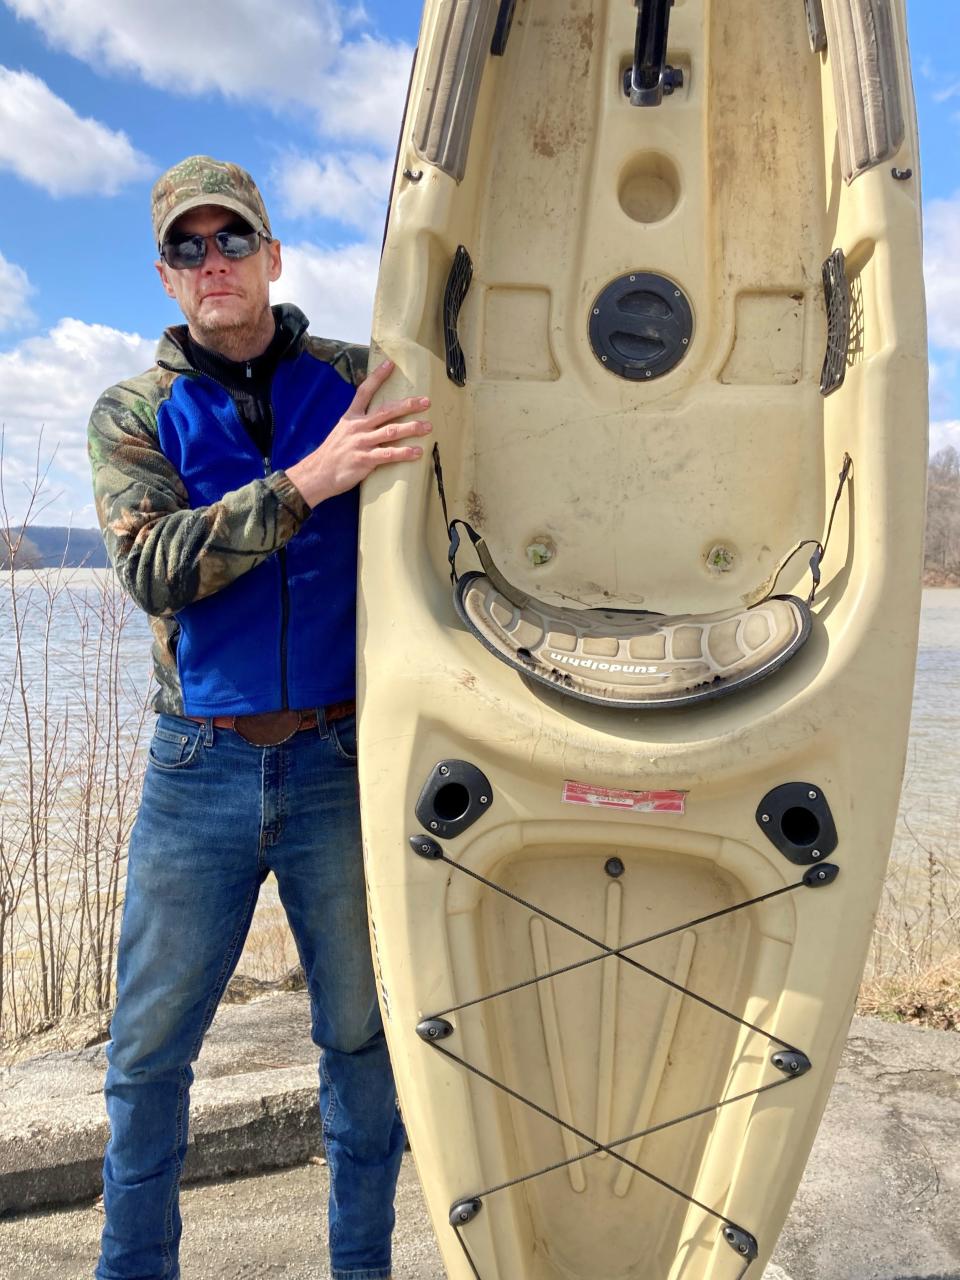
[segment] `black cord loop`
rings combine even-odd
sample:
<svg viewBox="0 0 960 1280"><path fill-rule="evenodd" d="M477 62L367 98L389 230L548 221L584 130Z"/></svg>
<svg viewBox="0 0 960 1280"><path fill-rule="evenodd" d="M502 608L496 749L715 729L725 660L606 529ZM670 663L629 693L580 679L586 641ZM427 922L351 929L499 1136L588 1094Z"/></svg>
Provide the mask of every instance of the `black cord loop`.
<svg viewBox="0 0 960 1280"><path fill-rule="evenodd" d="M719 1005L623 953L630 948L613 948L533 903L515 894L444 854L438 860L466 875L599 949L603 954L592 960L615 956L625 964L640 971L741 1026L753 1031L788 1052L801 1052L796 1047L758 1026L732 1013ZM774 892L770 896L801 887L803 881ZM545 974L522 985L531 985L552 975ZM503 993L497 992L472 1002L477 1003ZM688 924L676 927L670 932L690 928ZM431 1014L430 1017L439 1017L443 1014Z"/></svg>
<svg viewBox="0 0 960 1280"><path fill-rule="evenodd" d="M755 905L761 904L805 886L804 880L795 883L694 919L626 944L615 949L605 949L604 953L562 966L530 979L510 985L483 996L479 996L431 1015L436 1018L444 1018L490 1000L525 989L530 986L599 962L611 957L624 958L624 953Z"/></svg>
<svg viewBox="0 0 960 1280"><path fill-rule="evenodd" d="M525 1095L466 1060L436 1039L427 1041L446 1058L589 1145L587 1151L488 1187L469 1198L477 1201L604 1153L722 1223L724 1229L732 1229L755 1245L752 1236L731 1219L622 1154L617 1148L781 1087L797 1077L788 1075L756 1088L710 1104L605 1143L573 1125ZM582 930L443 854L435 861L441 861L537 915L598 948L599 954L442 1010L431 1017L439 1019L608 958L612 956L764 1038L788 1052L804 1055L785 1041L630 957L626 952L809 886L805 879L690 920L614 949ZM453 1227L475 1280L482 1279L459 1226ZM748 1258L737 1280L743 1280L753 1258Z"/></svg>

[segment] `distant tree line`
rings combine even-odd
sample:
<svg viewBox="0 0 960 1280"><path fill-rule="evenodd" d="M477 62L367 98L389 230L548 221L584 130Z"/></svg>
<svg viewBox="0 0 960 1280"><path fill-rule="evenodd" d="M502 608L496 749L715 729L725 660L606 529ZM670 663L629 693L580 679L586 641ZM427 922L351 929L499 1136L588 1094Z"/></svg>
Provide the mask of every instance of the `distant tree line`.
<svg viewBox="0 0 960 1280"><path fill-rule="evenodd" d="M928 487L924 566L927 582L960 585L960 452L952 446L946 446L933 455L928 466Z"/></svg>
<svg viewBox="0 0 960 1280"><path fill-rule="evenodd" d="M25 569L65 567L104 568L109 563L100 531L96 529L78 529L66 527L47 527L30 524L28 533L20 528L0 529L0 569L10 569L12 560L14 568Z"/></svg>
<svg viewBox="0 0 960 1280"><path fill-rule="evenodd" d="M17 530L5 529L0 532L0 569L32 569L42 567L43 557L39 550L27 535Z"/></svg>

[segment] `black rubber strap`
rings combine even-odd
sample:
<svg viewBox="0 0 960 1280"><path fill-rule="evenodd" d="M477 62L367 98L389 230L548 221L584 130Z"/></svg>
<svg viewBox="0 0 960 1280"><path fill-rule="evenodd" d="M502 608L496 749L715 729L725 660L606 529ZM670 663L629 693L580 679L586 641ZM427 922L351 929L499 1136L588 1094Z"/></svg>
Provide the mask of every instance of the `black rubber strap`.
<svg viewBox="0 0 960 1280"><path fill-rule="evenodd" d="M460 529L465 531L476 552L486 576L496 590L516 607L522 609L531 601L529 596L508 582L499 571L482 536L465 520L458 517L450 520L447 506L439 448L435 443L433 450L433 461L438 491L449 541L448 558L452 583L456 588L461 580L456 567L456 558L462 544Z"/></svg>
<svg viewBox="0 0 960 1280"><path fill-rule="evenodd" d="M482 536L466 521L460 518L450 520L447 505L438 445L434 443L433 460L438 491L449 541L448 554L452 582L456 588L460 580L456 567L456 557L462 544L458 528L464 529L476 551L486 576L496 590L519 609L530 603L529 595L512 585L498 569ZM806 547L815 548L809 560L811 587L807 599L808 606L813 603L821 582L821 565L826 552L842 493L852 471L852 457L844 452L837 491L832 505L824 540L805 539L795 545L780 561L768 582L758 589L762 594L748 606L753 608L771 598L785 569L794 556Z"/></svg>
<svg viewBox="0 0 960 1280"><path fill-rule="evenodd" d="M808 605L812 604L821 581L821 565L826 552L843 489L849 479L853 463L850 455L844 452L838 486L828 521L826 533L822 542L815 539L807 539L798 543L781 559L772 576L759 590L762 594L756 600L751 602L749 607L754 607L772 597L776 589L777 584L785 569L794 556L806 547L812 546L814 550L809 561L812 582L807 601Z"/></svg>
<svg viewBox="0 0 960 1280"><path fill-rule="evenodd" d="M444 486L442 468L440 458L439 447L435 442L432 453L434 469L445 525L449 532L450 524Z"/></svg>
<svg viewBox="0 0 960 1280"><path fill-rule="evenodd" d="M852 457L844 452L838 486L829 518L826 533L822 543L818 545L810 561L810 566L813 582L807 604L812 604L821 579L820 567L828 546L836 514L844 487L848 481L852 468Z"/></svg>

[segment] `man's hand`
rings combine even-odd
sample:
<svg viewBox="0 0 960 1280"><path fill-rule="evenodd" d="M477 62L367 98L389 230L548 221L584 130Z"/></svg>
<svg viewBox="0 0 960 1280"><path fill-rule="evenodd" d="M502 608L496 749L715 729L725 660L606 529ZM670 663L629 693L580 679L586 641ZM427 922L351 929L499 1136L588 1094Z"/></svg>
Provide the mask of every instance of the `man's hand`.
<svg viewBox="0 0 960 1280"><path fill-rule="evenodd" d="M432 430L431 423L421 420L397 421L429 406L429 399L418 397L385 404L374 412L370 412L370 402L394 370L394 363L386 361L368 375L357 391L352 404L322 445L299 462L286 469L286 473L311 508L326 499L349 490L361 482L377 467L387 463L414 461L422 456L423 450L419 445L402 445L395 443L412 437L425 436Z"/></svg>

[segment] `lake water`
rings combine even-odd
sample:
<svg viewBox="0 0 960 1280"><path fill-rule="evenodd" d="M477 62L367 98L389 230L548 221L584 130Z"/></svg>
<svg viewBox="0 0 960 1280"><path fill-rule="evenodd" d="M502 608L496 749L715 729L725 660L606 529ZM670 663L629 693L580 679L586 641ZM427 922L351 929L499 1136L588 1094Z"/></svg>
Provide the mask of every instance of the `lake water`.
<svg viewBox="0 0 960 1280"><path fill-rule="evenodd" d="M904 785L894 842L892 874L881 911L881 927L900 934L894 945L913 945L912 936L903 937L903 920L907 919L908 931L924 927L923 905L939 893L941 915L960 911L960 590L930 589L924 591L915 695ZM18 575L24 673L32 702L41 698L46 678L48 704L55 720L69 720L69 733L83 733L82 716L77 705L81 689L90 687L91 675L112 658L122 675L116 721L122 735L134 736L150 681L150 633L145 616L117 593L108 571L78 570L57 577L56 571ZM18 802L9 785L23 764L18 737L19 697L10 698L15 659L15 641L8 573L0 572L0 789L0 807ZM275 932L281 920L275 895L269 885L261 914ZM955 924L943 939L943 949L954 948L960 927ZM153 716L148 715L140 737L145 748ZM65 584L70 587L50 602L50 594ZM109 625L103 630L99 619L106 613ZM903 913L912 906L913 919Z"/></svg>
<svg viewBox="0 0 960 1280"><path fill-rule="evenodd" d="M960 861L960 589L927 589L923 595L917 671L911 727L895 850L901 854L914 846L906 824L925 842L940 847Z"/></svg>
<svg viewBox="0 0 960 1280"><path fill-rule="evenodd" d="M16 610L11 596L9 571L0 571L0 697L5 705L11 683L15 679L16 633L20 629L23 672L29 701L35 705L43 697L56 716L74 708L81 691L96 682L95 671L102 670L116 643L115 659L121 675L120 692L125 714L140 710L146 698L150 679L150 632L146 616L118 591L111 571L88 569L16 572ZM16 742L12 734L0 737L0 771Z"/></svg>
<svg viewBox="0 0 960 1280"><path fill-rule="evenodd" d="M913 713L894 854L901 857L914 851L917 839L960 857L960 590L932 589L924 590ZM50 698L55 708L68 707L82 685L84 668L91 670L104 585L110 582L110 574L97 570L76 570L60 576L71 587L55 603L53 625L45 639L46 603L41 584L49 586L58 580L55 572L36 574L36 585L21 594L27 603L23 631L24 666L30 687L37 694L47 671ZM145 615L128 603L124 603L119 645L123 674L123 703L131 711L145 699L149 684L151 638ZM14 638L7 572L0 572L0 694L5 700L14 664ZM13 746L13 738L0 749L0 772ZM27 588L35 575L20 573L20 585Z"/></svg>

